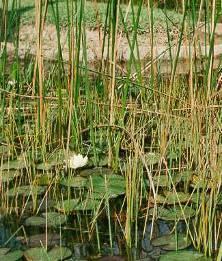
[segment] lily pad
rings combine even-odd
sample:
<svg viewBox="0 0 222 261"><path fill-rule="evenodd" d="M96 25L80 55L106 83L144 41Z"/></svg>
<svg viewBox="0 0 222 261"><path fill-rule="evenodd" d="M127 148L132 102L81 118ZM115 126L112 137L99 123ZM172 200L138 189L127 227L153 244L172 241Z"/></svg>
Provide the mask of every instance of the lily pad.
<svg viewBox="0 0 222 261"><path fill-rule="evenodd" d="M39 247L34 247L36 248L31 248L25 251L24 255L27 261L57 261L64 260L68 258L72 255L72 251L69 248L65 247L55 247L48 252L47 253L46 249Z"/></svg>
<svg viewBox="0 0 222 261"><path fill-rule="evenodd" d="M179 250L184 249L191 245L191 240L184 234L176 234L178 235L172 234L168 234L170 235L166 235L153 239L152 241L152 245L156 247L159 246L163 249L166 250Z"/></svg>
<svg viewBox="0 0 222 261"><path fill-rule="evenodd" d="M79 202L79 199L69 199L58 203L55 208L59 211L65 213L69 213L76 210L77 209L75 209Z"/></svg>
<svg viewBox="0 0 222 261"><path fill-rule="evenodd" d="M39 170L48 171L56 167L57 166L64 164L65 154L64 150L60 149L51 153L49 153L45 156L46 160L38 164L36 167Z"/></svg>
<svg viewBox="0 0 222 261"><path fill-rule="evenodd" d="M44 233L42 234L37 234L29 236L27 239L28 246L33 248L34 247L41 247L42 245L45 246L46 244L46 234ZM53 233L48 233L47 236L47 247L53 246L55 245L59 245L61 239L61 235ZM26 241L27 240L22 240L22 243L25 243Z"/></svg>
<svg viewBox="0 0 222 261"><path fill-rule="evenodd" d="M8 182L12 181L15 178L21 175L21 172L20 172L16 170L7 170L9 171L5 170L7 171L1 171L0 174L0 178L1 182L5 183Z"/></svg>
<svg viewBox="0 0 222 261"><path fill-rule="evenodd" d="M176 192L171 192L167 191L169 192L165 192L166 202L168 204L175 204L180 202L181 203L188 202L190 198L190 194L188 193L180 192L174 193Z"/></svg>
<svg viewBox="0 0 222 261"><path fill-rule="evenodd" d="M195 210L188 206L187 206L181 210L180 206L176 206L174 207L167 208L161 207L160 206L157 210L157 214L158 218L165 220L171 221L176 220L182 220L190 218L194 216L196 212ZM153 209L151 209L150 212L151 216L153 213Z"/></svg>
<svg viewBox="0 0 222 261"><path fill-rule="evenodd" d="M159 153L155 153L151 152L146 154L145 155L146 164L149 166L152 165L157 164L159 163L161 159L161 155Z"/></svg>
<svg viewBox="0 0 222 261"><path fill-rule="evenodd" d="M89 181L85 178L80 176L73 176L75 177L70 176L66 178L65 178L60 181L60 184L65 186L77 188L82 188L87 187L87 182Z"/></svg>
<svg viewBox="0 0 222 261"><path fill-rule="evenodd" d="M10 250L10 248L0 248L0 259L1 257L1 256L6 255Z"/></svg>
<svg viewBox="0 0 222 261"><path fill-rule="evenodd" d="M96 200L92 199L88 198L90 199L86 199L86 200L80 202L75 208L76 211L90 211L97 210L101 202L101 201Z"/></svg>
<svg viewBox="0 0 222 261"><path fill-rule="evenodd" d="M52 163L48 162L44 162L40 163L36 165L36 169L39 170L47 171L51 170L54 166Z"/></svg>
<svg viewBox="0 0 222 261"><path fill-rule="evenodd" d="M21 186L10 189L7 193L7 196L11 197L20 196L26 196L33 195L35 196L40 195L44 193L45 193L46 187L40 186L30 186L26 185L28 186Z"/></svg>
<svg viewBox="0 0 222 261"><path fill-rule="evenodd" d="M41 175L36 175L35 179L35 183L39 185L40 186L45 186L49 185L52 181L53 176L49 174L39 174Z"/></svg>
<svg viewBox="0 0 222 261"><path fill-rule="evenodd" d="M80 171L80 176L87 177L94 175L108 175L113 174L113 170L108 168L100 167L95 167L97 168L93 168L85 169Z"/></svg>
<svg viewBox="0 0 222 261"><path fill-rule="evenodd" d="M25 221L25 226L35 226L39 227L46 226L46 214L47 216L47 226L50 227L56 227L61 225L65 223L67 219L66 216L56 212L48 212L47 214L45 213L41 214L43 215L43 217L39 216L34 216L28 217Z"/></svg>
<svg viewBox="0 0 222 261"><path fill-rule="evenodd" d="M7 154L11 153L10 152L10 147L9 146L1 145L0 148L0 156Z"/></svg>
<svg viewBox="0 0 222 261"><path fill-rule="evenodd" d="M220 193L217 198L217 205L222 205L222 193Z"/></svg>
<svg viewBox="0 0 222 261"><path fill-rule="evenodd" d="M111 174L112 175L107 175L103 176L99 175L95 175L90 177L89 185L89 189L93 192L91 193L96 193L96 197L98 198L98 194L100 194L104 196L102 197L114 198L125 193L125 181L124 177L119 175ZM93 196L92 194L92 198L94 198Z"/></svg>
<svg viewBox="0 0 222 261"><path fill-rule="evenodd" d="M72 251L69 248L65 247L55 247L49 251L48 254L50 261L55 261L64 260L68 258L72 255Z"/></svg>
<svg viewBox="0 0 222 261"><path fill-rule="evenodd" d="M33 248L31 248L27 249L24 253L24 256L27 261L50 261L50 259L48 257L47 253L45 249L41 247L37 247Z"/></svg>
<svg viewBox="0 0 222 261"><path fill-rule="evenodd" d="M170 177L166 175L161 175L157 176L154 176L153 178L153 182L155 186L162 187L170 187L172 184L172 182L175 184L179 183L181 181L181 177L178 175L172 175L172 181Z"/></svg>
<svg viewBox="0 0 222 261"><path fill-rule="evenodd" d="M46 221L45 218L38 216L30 216L32 217L28 217L25 221L24 225L27 226L41 226L39 227L44 226L46 225Z"/></svg>
<svg viewBox="0 0 222 261"><path fill-rule="evenodd" d="M14 169L19 170L24 169L29 167L31 165L25 160L23 159L25 158L22 158L20 159L8 161L2 164L0 167L1 170L7 170Z"/></svg>
<svg viewBox="0 0 222 261"><path fill-rule="evenodd" d="M180 174L181 180L181 181L186 182L190 181L191 180L193 175L194 175L195 172L190 170L185 170L187 171L183 171L178 174L179 176Z"/></svg>
<svg viewBox="0 0 222 261"><path fill-rule="evenodd" d="M210 261L213 259L205 257L204 255L198 252L189 250L183 250L181 251L172 251L165 254L161 255L159 260L162 261L182 261L180 260L187 261Z"/></svg>
<svg viewBox="0 0 222 261"><path fill-rule="evenodd" d="M55 226L53 227L59 226L63 224L67 221L67 219L66 215L61 214L57 212L46 212L48 213L44 213L41 215L45 218L47 217L48 226Z"/></svg>
<svg viewBox="0 0 222 261"><path fill-rule="evenodd" d="M0 260L3 261L16 261L22 258L23 254L23 251L19 250L15 250L17 251L6 252L6 254L2 253L0 255Z"/></svg>

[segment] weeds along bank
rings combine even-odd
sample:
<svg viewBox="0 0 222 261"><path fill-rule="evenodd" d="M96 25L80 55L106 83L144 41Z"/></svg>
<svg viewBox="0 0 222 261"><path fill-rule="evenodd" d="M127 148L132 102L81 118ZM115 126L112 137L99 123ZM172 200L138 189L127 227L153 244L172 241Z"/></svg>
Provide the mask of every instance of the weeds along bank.
<svg viewBox="0 0 222 261"><path fill-rule="evenodd" d="M124 5L120 5L118 1L110 1L103 4L80 1L35 1L34 5L27 0L22 3L18 1L3 1L2 6L1 55L0 61L1 137L1 211L3 217L12 218L13 230L10 238L1 244L8 246L11 240L26 233L29 239L33 239L33 227L41 227L47 252L38 251L52 259L55 244L49 247L49 236L52 231L57 232L65 249L58 248L60 252L75 255L75 243L93 244L95 250L84 255L127 254L127 247L138 251L128 251L128 258L133 260L145 257L165 259L174 255L204 258L200 255L221 257L221 113L220 90L216 89L220 63L218 58L218 68L215 72L214 34L217 23L221 16L221 9L214 4L212 10L204 8L205 1L201 1L198 9L193 8L192 1L185 1L184 10L181 14L165 9L157 10L152 2ZM199 40L196 31L203 22L206 34L204 45L209 48L199 69L195 54L188 56L189 75L181 76L176 75L182 44L199 51ZM96 69L89 66L87 50L89 44L86 32L90 25L89 10L97 10L96 14L91 15L94 24L98 24L101 36L98 42L103 54ZM154 57L154 49L160 14L166 39L165 45L169 52L170 74L165 78L158 66L162 56ZM19 30L30 17L35 23L35 56L30 58L27 52L21 60L18 56L21 44ZM46 66L43 46L47 46L43 29L50 21L55 24L56 51L55 62ZM129 55L124 71L117 62L118 42L121 33L127 42ZM150 55L145 64L140 59L140 44L141 25L143 30L149 31ZM60 25L66 21L67 61L63 57ZM33 254L33 245L23 242L19 254L27 258ZM13 59L9 55L6 44L13 41L15 53ZM170 34L175 26L178 30L178 35L172 44ZM175 46L172 56L171 44ZM75 168L77 160L79 168ZM104 243L108 246L104 251Z"/></svg>

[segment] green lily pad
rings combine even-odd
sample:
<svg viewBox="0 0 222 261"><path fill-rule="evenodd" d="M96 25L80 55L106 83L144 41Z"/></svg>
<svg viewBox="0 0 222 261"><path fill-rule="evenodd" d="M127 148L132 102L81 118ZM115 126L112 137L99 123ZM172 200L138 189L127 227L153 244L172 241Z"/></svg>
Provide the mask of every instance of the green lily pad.
<svg viewBox="0 0 222 261"><path fill-rule="evenodd" d="M24 256L27 261L50 261L48 257L47 253L45 249L41 247L34 247L36 248L31 248L27 249L24 253Z"/></svg>
<svg viewBox="0 0 222 261"><path fill-rule="evenodd" d="M5 183L8 182L12 181L15 178L21 175L21 172L20 172L16 170L7 170L9 171L5 170L7 171L1 171L0 174L0 178L1 182Z"/></svg>
<svg viewBox="0 0 222 261"><path fill-rule="evenodd" d="M189 193L177 192L177 194L173 192L167 192L166 191L165 196L161 195L157 195L156 198L156 203L163 204L171 205L174 204L183 203L189 201L190 197L190 195ZM154 200L153 201L154 203Z"/></svg>
<svg viewBox="0 0 222 261"><path fill-rule="evenodd" d="M89 185L89 189L93 192L91 193L96 193L98 199L98 194L102 194L104 198L105 197L114 198L125 193L125 181L124 177L119 175L111 174L112 175L107 175L103 176L99 175L94 175L90 177ZM94 198L93 196L92 194L92 198Z"/></svg>
<svg viewBox="0 0 222 261"><path fill-rule="evenodd" d="M5 250L2 251L4 252L0 254L0 260L3 261L16 261L22 258L23 254L23 251L19 250L9 252L7 251L4 255Z"/></svg>
<svg viewBox="0 0 222 261"><path fill-rule="evenodd" d="M48 254L48 255L50 259L50 261L57 261L64 260L70 257L71 255L72 257L72 252L69 248L65 247L55 247L49 251Z"/></svg>
<svg viewBox="0 0 222 261"><path fill-rule="evenodd" d="M166 204L175 204L180 202L181 203L188 202L190 199L190 194L188 193L180 192L174 193L176 192L169 192L169 191L165 193L166 200Z"/></svg>
<svg viewBox="0 0 222 261"><path fill-rule="evenodd" d="M183 250L181 251L172 251L165 254L161 255L159 260L162 261L182 261L180 260L187 261L210 261L213 259L205 257L204 255L198 252L189 250Z"/></svg>
<svg viewBox="0 0 222 261"><path fill-rule="evenodd" d="M90 199L86 199L86 200L80 202L75 208L76 211L90 211L97 210L101 202L101 201L96 200L92 199L88 198Z"/></svg>
<svg viewBox="0 0 222 261"><path fill-rule="evenodd" d="M155 153L151 152L146 154L145 155L146 164L149 166L156 164L157 164L159 163L161 159L161 155L159 153Z"/></svg>
<svg viewBox="0 0 222 261"><path fill-rule="evenodd" d="M1 145L0 148L0 156L1 156L5 154L9 154L10 152L10 147L9 146Z"/></svg>
<svg viewBox="0 0 222 261"><path fill-rule="evenodd" d="M48 226L55 226L53 227L59 226L63 224L67 221L67 219L66 215L61 214L57 212L46 212L48 213L43 213L42 215L45 219L47 215L47 218Z"/></svg>
<svg viewBox="0 0 222 261"><path fill-rule="evenodd" d="M38 247L45 246L46 244L46 234L44 233L40 234L38 234L32 235L27 238L28 246L33 248L34 247ZM52 247L56 245L59 245L61 239L61 235L54 233L47 233L47 247ZM22 243L26 243L26 240L24 239L21 240Z"/></svg>
<svg viewBox="0 0 222 261"><path fill-rule="evenodd" d="M24 169L29 167L31 165L26 161L23 159L25 158L20 158L20 159L8 161L2 164L0 167L1 170L7 170L14 169L19 170Z"/></svg>
<svg viewBox="0 0 222 261"><path fill-rule="evenodd" d="M7 196L11 197L20 196L27 196L31 195L35 196L40 195L44 193L45 193L46 187L40 186L30 186L26 185L28 186L21 186L10 189L7 193Z"/></svg>
<svg viewBox="0 0 222 261"><path fill-rule="evenodd" d="M72 251L68 248L64 247L55 247L48 252L43 248L39 247L34 247L36 248L31 248L25 251L24 254L25 257L27 261L58 261L66 259L72 255Z"/></svg>
<svg viewBox="0 0 222 261"><path fill-rule="evenodd" d="M70 176L66 178L63 178L60 182L60 184L65 186L77 188L82 188L87 187L88 180L86 178L79 176L73 176L75 177Z"/></svg>
<svg viewBox="0 0 222 261"><path fill-rule="evenodd" d="M158 218L165 220L171 221L176 220L182 220L190 218L194 216L196 212L195 210L188 206L184 207L186 208L183 207L183 212L180 207L181 206L177 206L168 208L160 207L157 210L157 214ZM153 215L153 209L151 209L150 212L151 215Z"/></svg>
<svg viewBox="0 0 222 261"><path fill-rule="evenodd" d="M100 167L95 167L97 168L93 168L85 169L80 171L80 176L85 177L87 177L95 175L108 175L113 174L113 170L112 170L108 168Z"/></svg>
<svg viewBox="0 0 222 261"><path fill-rule="evenodd" d="M36 175L35 179L35 183L39 185L40 186L45 186L49 185L52 181L53 175L47 174L42 174L40 175Z"/></svg>
<svg viewBox="0 0 222 261"><path fill-rule="evenodd" d="M1 260L1 256L6 255L10 250L10 248L0 248L0 258Z"/></svg>
<svg viewBox="0 0 222 261"><path fill-rule="evenodd" d="M25 221L24 225L27 226L34 226L41 227L46 226L46 214L47 216L47 226L50 227L56 227L61 225L65 223L67 219L66 216L56 212L48 212L47 214L45 213L41 214L43 215L43 217L39 216L34 216L28 217Z"/></svg>
<svg viewBox="0 0 222 261"><path fill-rule="evenodd" d="M209 195L205 193L203 192L194 192L191 197L191 202L195 204L199 204L204 201L205 202L207 202L209 199ZM204 195L202 194L204 193Z"/></svg>
<svg viewBox="0 0 222 261"><path fill-rule="evenodd" d="M40 163L36 165L36 169L39 170L47 171L51 170L54 166L52 163L48 162L44 162Z"/></svg>
<svg viewBox="0 0 222 261"><path fill-rule="evenodd" d="M55 208L59 211L65 213L69 213L76 210L77 209L75 209L79 202L79 199L69 199L58 203Z"/></svg>
<svg viewBox="0 0 222 261"><path fill-rule="evenodd" d="M65 154L64 150L60 149L58 150L51 153L49 153L44 157L47 159L43 162L40 163L35 167L39 170L48 171L56 167L57 166L64 164Z"/></svg>
<svg viewBox="0 0 222 261"><path fill-rule="evenodd" d="M28 217L25 221L24 225L27 226L41 226L39 227L44 226L46 225L46 221L45 218L38 216L30 216L32 217Z"/></svg>
<svg viewBox="0 0 222 261"><path fill-rule="evenodd" d="M170 235L166 235L153 239L152 241L152 245L156 247L159 246L163 249L166 250L179 250L184 249L191 245L191 240L184 234L176 234L178 235L172 234L168 234Z"/></svg>
<svg viewBox="0 0 222 261"><path fill-rule="evenodd" d="M175 184L179 183L181 181L181 177L178 175L172 175L172 181L170 177L166 175L160 175L158 176L154 176L153 179L154 186L163 187L168 187L172 185L172 182Z"/></svg>
<svg viewBox="0 0 222 261"><path fill-rule="evenodd" d="M217 198L217 203L218 207L220 205L222 205L222 193L220 193Z"/></svg>
<svg viewBox="0 0 222 261"><path fill-rule="evenodd" d="M181 177L181 181L186 182L190 181L191 180L193 175L194 175L195 172L190 170L185 170L187 171L183 171L179 173L180 177Z"/></svg>

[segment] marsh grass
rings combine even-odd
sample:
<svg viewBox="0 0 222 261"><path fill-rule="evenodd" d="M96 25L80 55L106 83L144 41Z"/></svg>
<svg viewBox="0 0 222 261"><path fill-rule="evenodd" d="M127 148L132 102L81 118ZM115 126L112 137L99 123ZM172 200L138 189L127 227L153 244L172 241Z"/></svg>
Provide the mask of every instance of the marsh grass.
<svg viewBox="0 0 222 261"><path fill-rule="evenodd" d="M116 209L117 215L125 214L125 221L117 222L129 248L138 247L139 237L138 227L142 219L145 228L148 221L152 223L152 233L160 206L157 199L157 195L163 195L167 190L175 193L176 200L185 220L186 230L196 248L209 256L216 255L221 247L221 207L217 203L221 193L221 112L220 101L210 98L216 85L216 75L213 70L214 52L214 31L222 9L213 1L212 11L206 8L208 1L201 1L197 9L193 1L183 1L183 12L178 14L166 12L166 7L161 13L161 19L169 38L172 22L169 16L179 22L180 32L175 56L171 54L171 73L168 77L159 74L156 60L153 54L157 12L151 0L145 4L139 0L136 6L132 1L123 6L118 0L110 0L106 3L89 3L83 0L75 1L35 1L35 5L20 18L22 22L35 16L35 24L38 35L35 61L22 66L18 54L18 41L20 20L16 20L16 26L9 21L21 12L21 1L16 0L10 1L3 0L2 5L1 53L0 62L1 146L7 150L1 154L1 166L23 154L25 165L22 169L22 175L12 182L1 183L1 208L11 214L14 210L21 218L31 197L33 204L33 212L38 214L42 204L47 204L49 198L59 202L71 197L80 197L83 201L85 193L78 190L63 192L59 183L61 177L77 175L69 170L65 172L61 164L52 172L45 171L50 178L44 198L48 199L38 206L38 196L32 193L27 197L9 199L6 192L12 187L18 187L24 184L36 186L38 178L37 164L50 161L49 154L56 155L56 149L61 149L66 157L71 150L82 153L88 152L93 160L93 165L100 164L102 155L109 159L104 163L125 177L126 185L126 192L120 208ZM95 236L99 253L101 251L100 218L104 214L108 221L109 243L112 254L114 233L112 217L113 209L109 198L106 194L100 201L101 210L93 208L92 215L81 215L77 211L75 225L79 227L81 241L90 240ZM186 43L190 47L198 49L198 37L195 33L203 18L210 33L206 38L206 45L211 47L202 69L202 82L198 81L198 76L195 57L189 56L190 73L188 77L181 77L176 74L181 46ZM102 53L107 42L108 51L102 60L99 71L91 70L87 61L87 27L100 25L102 19L103 34ZM51 21L55 24L58 47L57 63L47 70L42 49L43 37L42 33L45 23ZM116 61L118 54L117 38L121 33L126 35L130 53L126 66L127 73L122 77L117 74ZM148 70L144 69L140 59L138 36L141 31L141 22L143 30L150 30L151 62ZM179 195L181 191L188 192L192 195L197 192L200 196L194 218L186 217L184 204L180 200ZM60 27L65 22L68 32L67 37L69 53L68 71L62 55L62 47L60 41ZM13 65L9 68L6 44L10 39L11 28L15 31L14 43L16 47ZM173 177L185 171L195 173L182 185L175 181ZM165 189L161 186L161 175L168 177L168 183ZM158 160L149 163L150 154L159 156ZM30 1L22 1L23 8L30 7ZM185 205L195 206L188 201ZM175 217L175 227L179 220ZM105 177L105 189L108 184ZM98 10L98 17L93 10ZM13 77L14 83L8 82ZM144 185L144 179L149 185ZM6 67L10 74L6 74ZM87 237L85 230L87 226Z"/></svg>

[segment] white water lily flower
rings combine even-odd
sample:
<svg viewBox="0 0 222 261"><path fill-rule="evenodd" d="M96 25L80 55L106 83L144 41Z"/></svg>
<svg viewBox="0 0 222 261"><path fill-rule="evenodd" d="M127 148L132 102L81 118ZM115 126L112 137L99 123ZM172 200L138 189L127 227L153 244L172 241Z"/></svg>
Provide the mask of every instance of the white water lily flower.
<svg viewBox="0 0 222 261"><path fill-rule="evenodd" d="M69 168L76 169L82 167L86 165L88 161L88 157L87 156L83 157L83 155L79 154L75 155L77 154L75 154L71 156L70 157L67 161L66 159L66 163Z"/></svg>
<svg viewBox="0 0 222 261"><path fill-rule="evenodd" d="M16 81L14 80L9 80L8 83L8 85L14 86L16 83Z"/></svg>

